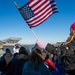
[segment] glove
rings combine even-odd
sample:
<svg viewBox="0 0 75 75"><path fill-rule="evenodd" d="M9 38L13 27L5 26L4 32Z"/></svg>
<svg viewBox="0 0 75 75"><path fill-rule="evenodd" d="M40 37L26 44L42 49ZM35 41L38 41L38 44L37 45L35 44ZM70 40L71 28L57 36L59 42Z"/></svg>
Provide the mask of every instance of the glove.
<svg viewBox="0 0 75 75"><path fill-rule="evenodd" d="M47 43L42 41L43 40L39 40L39 38L36 42L36 43L38 46L39 47L43 49L45 49L47 45Z"/></svg>

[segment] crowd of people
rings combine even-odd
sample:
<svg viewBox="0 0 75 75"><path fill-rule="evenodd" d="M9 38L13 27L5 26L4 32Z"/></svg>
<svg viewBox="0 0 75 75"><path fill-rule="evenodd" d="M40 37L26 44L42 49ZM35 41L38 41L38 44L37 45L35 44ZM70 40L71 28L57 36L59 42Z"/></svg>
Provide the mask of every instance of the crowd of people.
<svg viewBox="0 0 75 75"><path fill-rule="evenodd" d="M42 48L40 48L35 45L32 49L31 55L26 48L22 46L19 48L19 52L17 52L13 54L12 54L10 49L7 48L5 53L1 56L0 61L0 72L1 74L0 75L47 75L45 74L50 75L51 75L51 74L47 67L45 63L47 63L45 61L47 57L45 56L47 55L45 51L44 53L41 49Z"/></svg>
<svg viewBox="0 0 75 75"><path fill-rule="evenodd" d="M14 52L16 53L12 54L10 49L7 48L5 53L1 56L0 61L0 75L75 75L75 22L71 25L70 30L70 36L66 41L64 45L59 45L61 46L56 47L53 45L49 43L45 43L45 42L38 39L37 40L35 45L32 49L30 54L26 48L22 46L19 48L19 52Z"/></svg>
<svg viewBox="0 0 75 75"><path fill-rule="evenodd" d="M68 35L70 35L64 44L65 45L61 45L57 48L57 50L55 46L49 43L47 43L41 40L37 39L37 41L36 42L39 47L48 51L48 52L53 54L54 56L53 61L56 62L60 63L60 66L61 64L64 68L64 72L65 70L66 75L75 75L75 22L71 25L70 30L70 34Z"/></svg>

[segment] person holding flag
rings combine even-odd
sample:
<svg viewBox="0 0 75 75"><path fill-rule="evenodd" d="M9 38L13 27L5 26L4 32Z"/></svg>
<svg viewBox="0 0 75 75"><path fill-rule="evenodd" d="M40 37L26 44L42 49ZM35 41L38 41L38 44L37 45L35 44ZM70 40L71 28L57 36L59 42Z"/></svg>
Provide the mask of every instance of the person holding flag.
<svg viewBox="0 0 75 75"><path fill-rule="evenodd" d="M53 13L58 12L57 6L56 5L55 0L30 0L29 2L20 8L18 6L14 1L14 3L18 9L24 19L30 28L30 29L39 25L49 18ZM34 32L33 32L37 39L37 42L36 42L38 46L44 49L45 49L51 53L56 54L58 59L58 57L61 57L62 61L63 60L65 68L65 72L69 75L75 75L75 71L74 73L75 69L75 22L71 25L70 32L70 36L67 40L65 44L66 45L63 45L57 48L57 49L56 51L56 47L55 47L52 45L48 43L46 43L38 39Z"/></svg>
<svg viewBox="0 0 75 75"><path fill-rule="evenodd" d="M20 8L18 6L15 1L14 3L18 9L24 19L28 25L29 27L32 31L32 32L36 38L38 38L32 29L34 27L38 26L46 20L52 15L57 12L58 12L58 11L55 0L30 0L29 2Z"/></svg>
<svg viewBox="0 0 75 75"><path fill-rule="evenodd" d="M66 75L75 75L75 22L71 25L70 30L70 35L68 39L66 41L64 45L60 45L57 49L56 51L56 47L53 45L49 43L47 43L41 40L37 39L36 43L39 47L48 51L49 52L55 54L53 55L57 55L57 59L60 58L60 62L62 62L63 64L62 65L64 66ZM61 64L62 63L60 63L60 64Z"/></svg>

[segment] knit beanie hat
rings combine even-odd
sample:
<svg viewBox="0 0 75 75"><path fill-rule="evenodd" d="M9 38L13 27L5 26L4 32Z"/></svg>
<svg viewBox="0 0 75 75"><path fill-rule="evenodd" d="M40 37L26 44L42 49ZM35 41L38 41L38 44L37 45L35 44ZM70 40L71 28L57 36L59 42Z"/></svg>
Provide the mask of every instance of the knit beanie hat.
<svg viewBox="0 0 75 75"><path fill-rule="evenodd" d="M71 26L72 29L75 30L75 21Z"/></svg>

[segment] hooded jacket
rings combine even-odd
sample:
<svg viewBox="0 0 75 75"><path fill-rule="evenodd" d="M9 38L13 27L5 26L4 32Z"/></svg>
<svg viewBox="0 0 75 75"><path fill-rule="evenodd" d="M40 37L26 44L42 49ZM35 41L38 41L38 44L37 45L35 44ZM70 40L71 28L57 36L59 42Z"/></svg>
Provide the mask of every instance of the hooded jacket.
<svg viewBox="0 0 75 75"><path fill-rule="evenodd" d="M63 45L60 45L57 49L57 51L55 46L48 43L46 47L46 50L51 53L55 55L56 57L56 59L60 57L61 58L61 62L64 62L65 70L66 71L75 70L75 40L70 43L66 45L67 44Z"/></svg>

